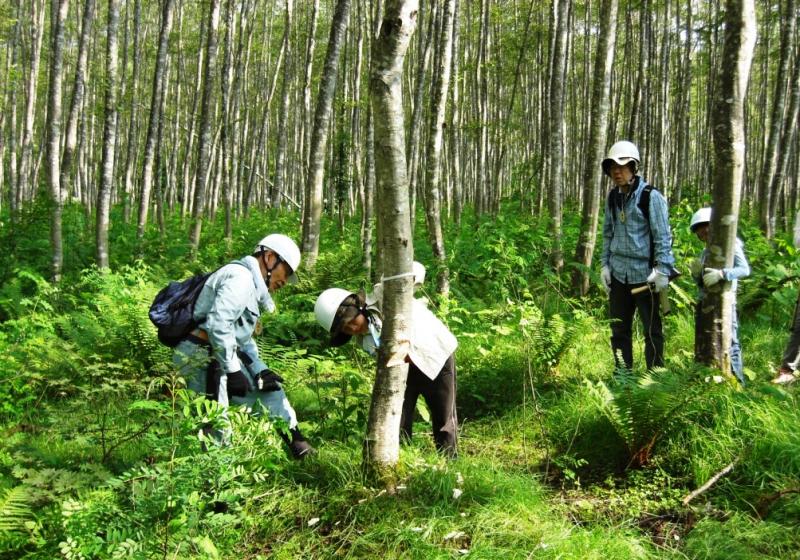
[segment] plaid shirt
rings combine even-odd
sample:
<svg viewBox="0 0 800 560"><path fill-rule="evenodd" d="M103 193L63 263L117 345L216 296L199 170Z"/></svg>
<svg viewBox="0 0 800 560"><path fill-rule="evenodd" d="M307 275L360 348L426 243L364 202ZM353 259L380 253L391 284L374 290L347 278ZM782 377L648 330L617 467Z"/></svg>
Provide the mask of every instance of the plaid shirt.
<svg viewBox="0 0 800 560"><path fill-rule="evenodd" d="M646 184L644 179L637 176L633 191L624 196L620 191L612 202L617 205L615 213L606 205L603 228L603 248L601 256L601 265L609 267L612 274L618 281L629 284L644 283L651 271L650 260L650 248L651 234L653 239L655 268L665 274L669 274L675 262L671 247L672 240L668 217L668 208L666 200L661 193L654 189L650 191L649 210L649 222L639 208L639 200Z"/></svg>

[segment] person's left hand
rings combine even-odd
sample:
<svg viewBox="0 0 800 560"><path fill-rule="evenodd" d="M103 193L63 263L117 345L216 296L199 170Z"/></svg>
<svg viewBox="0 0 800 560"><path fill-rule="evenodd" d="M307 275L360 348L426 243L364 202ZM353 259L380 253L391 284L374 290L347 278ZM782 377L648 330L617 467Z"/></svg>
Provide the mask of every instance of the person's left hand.
<svg viewBox="0 0 800 560"><path fill-rule="evenodd" d="M704 268L703 281L705 287L711 287L724 280L724 274L722 269Z"/></svg>
<svg viewBox="0 0 800 560"><path fill-rule="evenodd" d="M654 268L650 274L647 279L647 283L653 285L653 291L657 293L661 291L668 287L669 282L669 278L667 275L660 272Z"/></svg>
<svg viewBox="0 0 800 560"><path fill-rule="evenodd" d="M284 383L284 379L276 373L268 369L266 369L256 375L255 379L257 391L268 392L276 391L281 389L280 383Z"/></svg>

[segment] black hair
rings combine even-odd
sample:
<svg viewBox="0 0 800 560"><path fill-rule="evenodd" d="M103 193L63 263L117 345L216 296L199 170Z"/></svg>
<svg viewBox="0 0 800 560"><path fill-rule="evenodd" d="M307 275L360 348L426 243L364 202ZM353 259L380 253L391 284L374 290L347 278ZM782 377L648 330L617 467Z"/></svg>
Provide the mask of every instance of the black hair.
<svg viewBox="0 0 800 560"><path fill-rule="evenodd" d="M334 335L338 334L341 327L354 319L361 314L366 314L366 297L363 291L358 293L352 293L344 299L338 308L334 317L331 327L331 334Z"/></svg>

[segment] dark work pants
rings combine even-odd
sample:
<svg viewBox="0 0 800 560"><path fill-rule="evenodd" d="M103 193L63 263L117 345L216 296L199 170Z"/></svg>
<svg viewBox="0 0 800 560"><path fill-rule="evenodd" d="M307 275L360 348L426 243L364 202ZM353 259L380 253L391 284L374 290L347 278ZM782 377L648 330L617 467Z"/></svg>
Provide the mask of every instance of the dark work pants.
<svg viewBox="0 0 800 560"><path fill-rule="evenodd" d="M800 295L799 293L793 317L790 337L787 343L780 367L794 371L798 370L798 362L800 362Z"/></svg>
<svg viewBox="0 0 800 560"><path fill-rule="evenodd" d="M404 398L401 419L401 435L407 438L411 438L416 407L418 397L422 395L430 411L431 417L434 441L438 450L450 456L455 456L457 452L456 381L456 374L454 358L452 354L445 363L438 376L432 380L423 373L412 362L409 366L408 376Z"/></svg>
<svg viewBox="0 0 800 560"><path fill-rule="evenodd" d="M635 311L638 310L644 331L645 343L645 356L647 368L660 367L664 365L663 356L664 340L658 299L658 295L648 290L636 295L631 295L631 290L643 286L644 284L629 284L620 282L612 276L612 282L610 296L611 341L616 367L624 366L630 370L633 366L632 339L632 324Z"/></svg>

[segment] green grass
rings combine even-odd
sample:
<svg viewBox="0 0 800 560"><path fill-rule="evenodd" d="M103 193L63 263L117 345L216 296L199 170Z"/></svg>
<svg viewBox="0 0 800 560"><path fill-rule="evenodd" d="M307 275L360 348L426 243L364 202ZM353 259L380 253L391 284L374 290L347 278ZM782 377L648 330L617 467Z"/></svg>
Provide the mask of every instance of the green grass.
<svg viewBox="0 0 800 560"><path fill-rule="evenodd" d="M105 558L208 558L598 558L797 558L800 548L800 438L797 387L782 389L768 385L781 353L794 288L786 287L765 299L759 287L780 280L766 264L793 266L794 253L770 253L766 243L752 236L747 242L762 277L740 287L751 309L740 317L745 364L751 378L747 389L704 382L711 372L692 363L694 327L690 308L684 305L665 321L668 383L643 384L624 427L661 431L646 465L631 469L628 432L598 400L597 387L606 386L615 399L627 395L613 379L604 298L595 292L585 302L568 298L556 277L546 271L547 231L526 215L505 215L495 223L466 216L461 230L448 229L453 269L453 298L433 303L460 340L457 355L460 432L460 459L449 463L435 453L427 423L418 422L412 443L401 450L399 491L392 496L368 484L361 470L361 445L373 376L373 362L352 346L330 351L311 311L317 292L332 285L361 288L358 225L348 222L341 237L330 222L316 271L277 295L279 313L267 318L259 345L264 356L287 380L287 391L318 456L299 464L288 459L270 423L234 414L234 446L203 452L195 435L203 417L214 411L179 394L176 406L150 383L170 370L170 353L158 344L144 316L151 296L169 279L208 269L248 251L268 220L293 229L292 217L256 213L237 225L233 243L209 243L200 264L189 264L184 234L148 234L144 248L149 266L129 262L117 251L113 274L84 270L92 251L78 251L68 258L67 282L57 289L45 281L47 246L36 238L41 225L32 220L11 256L0 293L0 363L5 376L0 387L0 496L17 514L14 528L0 527L0 559ZM659 403L684 390L694 397L668 426L643 422ZM738 457L734 470L685 508L680 499ZM78 223L83 214L69 212L71 244L89 242ZM128 231L116 229L117 247L135 247ZM641 334L636 335L634 362L643 363ZM207 239L220 239L220 224L207 224ZM419 255L427 255L423 227L417 228ZM575 243L575 225L568 221L565 244ZM215 513L220 501L228 505L227 513Z"/></svg>

